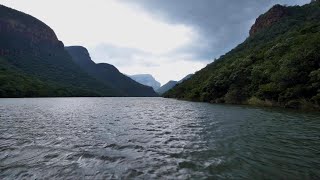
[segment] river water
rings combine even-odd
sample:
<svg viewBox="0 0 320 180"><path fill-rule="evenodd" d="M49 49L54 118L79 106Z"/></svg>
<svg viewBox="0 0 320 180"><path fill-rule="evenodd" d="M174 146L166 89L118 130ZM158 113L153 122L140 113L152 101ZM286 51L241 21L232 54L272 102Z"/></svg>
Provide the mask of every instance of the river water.
<svg viewBox="0 0 320 180"><path fill-rule="evenodd" d="M0 99L0 179L154 179L320 179L320 113L304 113L284 110L255 108L243 106L217 105L190 102L159 98L34 98L30 99Z"/></svg>

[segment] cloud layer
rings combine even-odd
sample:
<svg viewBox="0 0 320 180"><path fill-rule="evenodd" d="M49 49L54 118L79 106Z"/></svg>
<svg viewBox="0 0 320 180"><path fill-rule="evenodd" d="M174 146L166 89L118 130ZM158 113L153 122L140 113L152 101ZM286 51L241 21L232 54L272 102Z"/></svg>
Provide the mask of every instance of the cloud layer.
<svg viewBox="0 0 320 180"><path fill-rule="evenodd" d="M124 0L125 2L139 5L143 10L148 12L158 19L173 24L183 24L192 28L197 32L199 36L194 43L181 49L181 51L185 51L192 52L199 59L203 59L207 60L222 55L245 39L248 35L249 29L254 22L258 15L262 14L273 5L279 3L279 4L298 5L307 3L311 0L265 0L261 1L253 0L200 0L198 1L192 0Z"/></svg>
<svg viewBox="0 0 320 180"><path fill-rule="evenodd" d="M139 12L147 12L149 16L158 21L167 23L176 26L182 26L187 28L192 35L187 42L181 44L169 52L156 55L149 53L144 53L127 49L126 52L131 52L127 60L121 58L117 59L123 51L115 50L114 47L108 47L92 49L96 55L105 53L105 57L112 59L107 53L112 49L120 54L113 56L115 64L123 70L129 72L143 72L153 74L163 83L171 79L178 80L188 74L200 69L206 65L233 48L238 44L245 40L248 36L250 27L258 16L266 11L275 4L302 5L309 2L309 0L266 0L262 1L252 0L201 0L199 1L191 0L123 0L123 2L134 8ZM166 32L157 34L161 38L166 37ZM172 73L170 69L176 69L179 73ZM154 68L162 69L155 72ZM101 56L94 59L103 59ZM123 67L127 65L133 67ZM162 42L153 42L157 44ZM94 51L98 49L100 52Z"/></svg>

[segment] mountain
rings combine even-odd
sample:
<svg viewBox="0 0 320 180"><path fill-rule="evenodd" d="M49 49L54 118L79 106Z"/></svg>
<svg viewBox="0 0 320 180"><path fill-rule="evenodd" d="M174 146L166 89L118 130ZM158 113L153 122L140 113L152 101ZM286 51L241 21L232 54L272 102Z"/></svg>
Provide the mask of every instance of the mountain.
<svg viewBox="0 0 320 180"><path fill-rule="evenodd" d="M91 77L72 61L71 56L65 51L63 43L59 41L53 30L48 26L34 17L7 7L0 5L0 83L0 97L24 97L47 96L116 96L120 94L111 87L98 82L95 78Z"/></svg>
<svg viewBox="0 0 320 180"><path fill-rule="evenodd" d="M179 83L179 84L185 81L186 80L190 79L193 75L194 74L188 74L188 75L184 77L184 78L177 82Z"/></svg>
<svg viewBox="0 0 320 180"><path fill-rule="evenodd" d="M0 97L30 97L63 96L157 96L157 94L150 88L137 83L119 72L114 66L107 64L95 64L90 58L89 54L85 48L73 47L65 48L63 43L59 41L53 30L48 26L34 17L7 7L0 5Z"/></svg>
<svg viewBox="0 0 320 180"><path fill-rule="evenodd" d="M130 78L139 83L153 88L156 91L159 87L160 89L161 84L157 81L155 79L152 75L148 74L140 74L136 75L133 75L129 76Z"/></svg>
<svg viewBox="0 0 320 180"><path fill-rule="evenodd" d="M250 35L245 41L229 52L203 69L199 71L189 79L178 85L165 94L164 97L216 103L247 104L265 106L277 106L289 108L310 109L319 109L320 101L320 4L319 0L306 5L289 7L276 5L267 12L258 18L250 31Z"/></svg>
<svg viewBox="0 0 320 180"><path fill-rule="evenodd" d="M158 96L151 87L148 87L138 83L133 80L120 72L119 70L112 65L104 63L97 64L92 61L90 56L86 48L79 46L73 46L65 48L69 53L76 64L80 66L84 71L104 84L114 89L123 96Z"/></svg>
<svg viewBox="0 0 320 180"><path fill-rule="evenodd" d="M190 78L193 74L190 74L188 75L179 81L169 81L169 82L162 86L158 89L155 91L160 95L162 95L174 87L178 84L179 84L186 80Z"/></svg>
<svg viewBox="0 0 320 180"><path fill-rule="evenodd" d="M178 84L178 81L169 81L169 82L159 88L156 92L160 95L161 95L168 91L174 87Z"/></svg>

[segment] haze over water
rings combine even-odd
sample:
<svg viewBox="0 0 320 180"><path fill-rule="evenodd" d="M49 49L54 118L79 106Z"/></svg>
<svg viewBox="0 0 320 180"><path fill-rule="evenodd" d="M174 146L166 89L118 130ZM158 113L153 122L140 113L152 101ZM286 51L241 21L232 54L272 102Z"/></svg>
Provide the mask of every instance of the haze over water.
<svg viewBox="0 0 320 180"><path fill-rule="evenodd" d="M242 106L213 105L204 103L198 103L159 98L37 98L35 99L1 99L0 104L0 179L41 179L45 178L68 179L131 179L186 179L190 178L199 179L211 178L230 179L320 179L320 122L318 113L298 113L284 110L253 108Z"/></svg>

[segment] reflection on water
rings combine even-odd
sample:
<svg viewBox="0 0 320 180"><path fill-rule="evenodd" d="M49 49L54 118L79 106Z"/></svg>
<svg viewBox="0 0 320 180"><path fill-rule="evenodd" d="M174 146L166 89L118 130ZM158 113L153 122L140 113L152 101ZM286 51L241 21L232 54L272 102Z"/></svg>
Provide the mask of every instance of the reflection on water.
<svg viewBox="0 0 320 180"><path fill-rule="evenodd" d="M44 98L42 99L0 99L0 179L6 178L11 179L67 178L80 179L126 179L130 178L147 179L186 179L190 178L201 179L209 178L218 179L255 179L259 178L276 179L320 179L320 114L307 114L269 109L264 109L196 103L157 98Z"/></svg>

